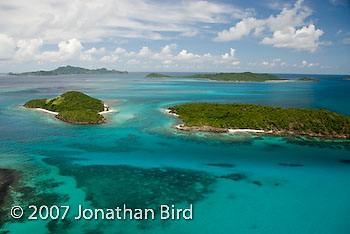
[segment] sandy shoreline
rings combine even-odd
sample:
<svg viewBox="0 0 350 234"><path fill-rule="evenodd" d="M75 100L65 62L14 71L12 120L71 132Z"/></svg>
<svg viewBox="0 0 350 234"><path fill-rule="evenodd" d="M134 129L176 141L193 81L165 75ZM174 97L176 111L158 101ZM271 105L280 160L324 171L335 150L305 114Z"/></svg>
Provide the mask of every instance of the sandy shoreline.
<svg viewBox="0 0 350 234"><path fill-rule="evenodd" d="M56 115L58 115L58 112L55 112L40 108L34 108L32 109L36 110L48 113Z"/></svg>
<svg viewBox="0 0 350 234"><path fill-rule="evenodd" d="M32 109L44 112L55 115L57 115L60 113L51 111L45 109L39 108L30 108ZM105 114L117 112L117 111L113 109L108 109L110 110L105 110L101 112L97 113L100 114Z"/></svg>
<svg viewBox="0 0 350 234"><path fill-rule="evenodd" d="M179 125L175 125L174 128L179 130L186 131L208 132L223 133L273 133L273 131L268 131L256 129L233 129L217 128L209 126L186 126L183 124L177 124Z"/></svg>

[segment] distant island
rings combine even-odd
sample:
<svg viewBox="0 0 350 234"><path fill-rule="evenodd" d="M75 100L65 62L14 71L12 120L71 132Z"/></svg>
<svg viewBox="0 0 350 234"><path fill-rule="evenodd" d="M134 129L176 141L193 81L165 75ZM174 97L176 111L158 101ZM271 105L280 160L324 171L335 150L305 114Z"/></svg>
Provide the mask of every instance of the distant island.
<svg viewBox="0 0 350 234"><path fill-rule="evenodd" d="M300 78L296 80L282 79L279 77L275 75L267 74L261 74L248 72L244 72L242 73L223 73L201 74L197 74L189 76L171 76L158 73L151 73L146 76L146 78L181 78L202 79L206 79L218 81L223 81L244 82L256 82L279 81L308 81L315 82L320 80L306 77Z"/></svg>
<svg viewBox="0 0 350 234"><path fill-rule="evenodd" d="M296 81L306 81L317 82L321 80L306 77L302 77L304 78L300 78Z"/></svg>
<svg viewBox="0 0 350 234"><path fill-rule="evenodd" d="M350 139L350 117L345 116L340 114L325 110L286 108L249 104L236 104L200 103L188 103L186 104L169 107L167 113L178 116L184 123L176 126L177 129L188 131L230 132L243 132L266 133L304 135L318 137Z"/></svg>
<svg viewBox="0 0 350 234"><path fill-rule="evenodd" d="M79 67L75 67L67 65L69 66L59 67L56 69L49 71L42 71L44 70L30 72L18 73L13 73L11 72L7 74L9 75L24 76L44 76L59 75L80 74L125 74L129 73L126 71L110 70L105 69L107 68L93 69L88 69Z"/></svg>
<svg viewBox="0 0 350 234"><path fill-rule="evenodd" d="M56 118L69 123L74 124L80 124L84 125L89 124L100 124L105 122L105 118L100 114L103 113L111 112L107 106L100 100L89 96L80 92L74 91L69 91L57 97L50 99L37 99L31 100L25 103L23 107L30 108L34 108L45 111L50 113L55 114Z"/></svg>
<svg viewBox="0 0 350 234"><path fill-rule="evenodd" d="M346 77L344 78L342 79L344 80L350 80L350 77Z"/></svg>
<svg viewBox="0 0 350 234"><path fill-rule="evenodd" d="M242 73L224 73L202 74L197 74L189 76L170 76L157 73L152 73L147 75L146 77L149 78L181 78L202 79L206 79L218 81L237 81L235 82L244 81L256 82L273 81L282 81L286 79L282 79L275 75L267 74L260 74L248 72L244 72Z"/></svg>

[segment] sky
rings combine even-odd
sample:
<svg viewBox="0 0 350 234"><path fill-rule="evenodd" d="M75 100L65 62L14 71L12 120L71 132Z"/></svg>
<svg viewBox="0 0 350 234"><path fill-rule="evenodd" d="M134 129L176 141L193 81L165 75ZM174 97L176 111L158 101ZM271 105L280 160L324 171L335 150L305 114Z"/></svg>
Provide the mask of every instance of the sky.
<svg viewBox="0 0 350 234"><path fill-rule="evenodd" d="M0 0L0 73L40 70L48 70L67 65L80 66L88 68L105 68L141 72L238 72L318 74L350 74L350 0L297 0L293 1L275 0L224 0L218 1L170 0L47 0Z"/></svg>

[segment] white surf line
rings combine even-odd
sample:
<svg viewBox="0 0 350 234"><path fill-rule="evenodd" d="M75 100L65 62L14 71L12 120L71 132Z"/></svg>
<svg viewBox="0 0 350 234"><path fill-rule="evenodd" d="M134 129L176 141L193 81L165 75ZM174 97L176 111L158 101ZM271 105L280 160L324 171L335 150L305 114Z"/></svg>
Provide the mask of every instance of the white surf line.
<svg viewBox="0 0 350 234"><path fill-rule="evenodd" d="M105 104L104 105L104 111L97 113L100 114L106 114L110 113L117 112L116 110L110 109L110 107Z"/></svg>
<svg viewBox="0 0 350 234"><path fill-rule="evenodd" d="M171 113L171 110L169 109L164 108L164 110L162 107L161 109L165 114L172 115L178 117L180 116L175 113Z"/></svg>
<svg viewBox="0 0 350 234"><path fill-rule="evenodd" d="M99 114L105 114L109 113L118 112L115 110L111 109L111 110L99 112Z"/></svg>
<svg viewBox="0 0 350 234"><path fill-rule="evenodd" d="M245 132L260 133L269 133L273 131L258 130L256 129L228 129L228 132L231 133L240 133Z"/></svg>
<svg viewBox="0 0 350 234"><path fill-rule="evenodd" d="M37 110L52 114L57 115L58 115L58 112L55 112L40 108L35 108L35 110Z"/></svg>
<svg viewBox="0 0 350 234"><path fill-rule="evenodd" d="M45 109L39 108L35 108L35 110L41 111L51 114L57 115L60 113L51 111ZM104 111L98 113L100 114L106 114L116 112L118 111L111 109L107 111Z"/></svg>

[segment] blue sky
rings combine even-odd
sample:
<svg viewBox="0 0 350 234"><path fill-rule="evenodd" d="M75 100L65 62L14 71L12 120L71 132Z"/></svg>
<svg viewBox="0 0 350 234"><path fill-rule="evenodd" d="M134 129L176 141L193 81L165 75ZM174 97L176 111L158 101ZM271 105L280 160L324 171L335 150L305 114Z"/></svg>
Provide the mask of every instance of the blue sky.
<svg viewBox="0 0 350 234"><path fill-rule="evenodd" d="M279 0L195 1L191 0L177 1L123 0L56 0L40 1L14 0L10 1L0 0L0 72L16 72L43 69L51 69L67 64L92 68L104 67L130 71L207 72L240 72L244 71L282 73L350 74L350 0L303 0L287 1Z"/></svg>

